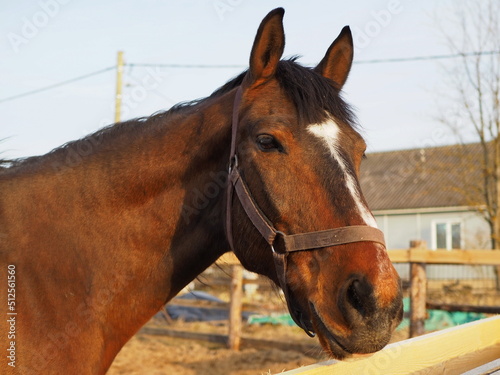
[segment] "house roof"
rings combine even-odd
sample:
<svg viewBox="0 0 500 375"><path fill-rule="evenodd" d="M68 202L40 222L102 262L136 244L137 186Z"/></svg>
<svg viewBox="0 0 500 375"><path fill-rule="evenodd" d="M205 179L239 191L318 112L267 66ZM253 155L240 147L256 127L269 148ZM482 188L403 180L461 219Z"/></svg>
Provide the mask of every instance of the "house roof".
<svg viewBox="0 0 500 375"><path fill-rule="evenodd" d="M482 148L479 143L469 144L373 153L368 154L361 166L361 173L360 184L369 207L373 210L402 209L442 207L473 206L483 205L482 190L483 171L482 166Z"/></svg>

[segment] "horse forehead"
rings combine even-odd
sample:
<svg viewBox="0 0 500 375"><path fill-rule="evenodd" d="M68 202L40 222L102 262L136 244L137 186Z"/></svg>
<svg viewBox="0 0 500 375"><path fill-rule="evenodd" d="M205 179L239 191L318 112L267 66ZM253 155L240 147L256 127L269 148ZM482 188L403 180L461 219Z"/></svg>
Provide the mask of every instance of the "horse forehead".
<svg viewBox="0 0 500 375"><path fill-rule="evenodd" d="M335 151L340 149L341 128L338 122L332 117L328 117L324 122L316 124L312 124L307 127L307 130L326 144L327 148L331 151Z"/></svg>

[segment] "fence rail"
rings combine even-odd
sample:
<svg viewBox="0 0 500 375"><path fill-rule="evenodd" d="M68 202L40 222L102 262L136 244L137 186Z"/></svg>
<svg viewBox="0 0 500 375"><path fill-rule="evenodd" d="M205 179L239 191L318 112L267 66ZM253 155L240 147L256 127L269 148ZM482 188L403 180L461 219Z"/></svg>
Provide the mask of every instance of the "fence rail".
<svg viewBox="0 0 500 375"><path fill-rule="evenodd" d="M500 265L500 250L431 250L419 247L415 247L407 249L402 249L388 250L389 259L394 263L411 263L415 262L431 264L454 264L477 265ZM233 253L227 253L219 258L219 262L225 263L230 265L239 264L239 262Z"/></svg>
<svg viewBox="0 0 500 375"><path fill-rule="evenodd" d="M472 265L500 265L500 250L430 250L423 248L414 247L409 249L399 250L388 250L390 260L394 263L415 263L438 264L449 264Z"/></svg>

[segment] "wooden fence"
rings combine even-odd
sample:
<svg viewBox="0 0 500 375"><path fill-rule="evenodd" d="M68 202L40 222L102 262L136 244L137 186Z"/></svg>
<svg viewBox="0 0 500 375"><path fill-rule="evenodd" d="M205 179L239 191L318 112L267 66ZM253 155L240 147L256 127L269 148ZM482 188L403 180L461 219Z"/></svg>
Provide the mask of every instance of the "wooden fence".
<svg viewBox="0 0 500 375"><path fill-rule="evenodd" d="M401 250L388 250L389 256L393 263L408 263L410 268L410 337L414 337L425 333L424 324L427 314L427 307L446 309L447 311L453 310L453 306L438 305L428 306L426 295L427 287L426 264L479 265L492 265L496 266L500 265L500 251L488 250L428 250L424 241L412 241L409 249ZM495 307L483 312L495 313L500 311L500 307ZM480 312L479 308L474 311ZM458 306L454 308L457 310Z"/></svg>

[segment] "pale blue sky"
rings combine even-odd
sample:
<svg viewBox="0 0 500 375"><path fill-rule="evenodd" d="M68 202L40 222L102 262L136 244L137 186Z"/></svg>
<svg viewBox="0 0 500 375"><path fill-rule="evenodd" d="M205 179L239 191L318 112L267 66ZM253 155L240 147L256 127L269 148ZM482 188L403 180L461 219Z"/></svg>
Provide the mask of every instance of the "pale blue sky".
<svg viewBox="0 0 500 375"><path fill-rule="evenodd" d="M67 0L36 0L4 3L0 11L0 100L114 65L117 51L124 50L126 63L195 64L233 64L243 67L218 69L194 69L125 67L125 88L124 119L149 115L181 101L190 100L207 95L246 67L254 35L261 20L273 7L282 6L286 9L284 22L286 38L285 56L301 55L300 61L306 64L316 64L344 25L350 25L354 33L356 48L355 61L445 54L450 53L439 34L432 16L446 18L449 1L365 0L345 2L326 0L297 1L251 0L188 0L184 1L150 0L105 0L99 1ZM452 62L419 61L379 64L355 64L345 88L345 96L356 108L370 151L376 151L439 145L454 142L454 137L433 118L437 111L436 102L445 85L438 65ZM108 71L99 75L47 91L10 101L0 103L0 139L7 138L0 145L1 156L6 158L42 154L68 141L79 138L112 122L114 109L115 71Z"/></svg>

